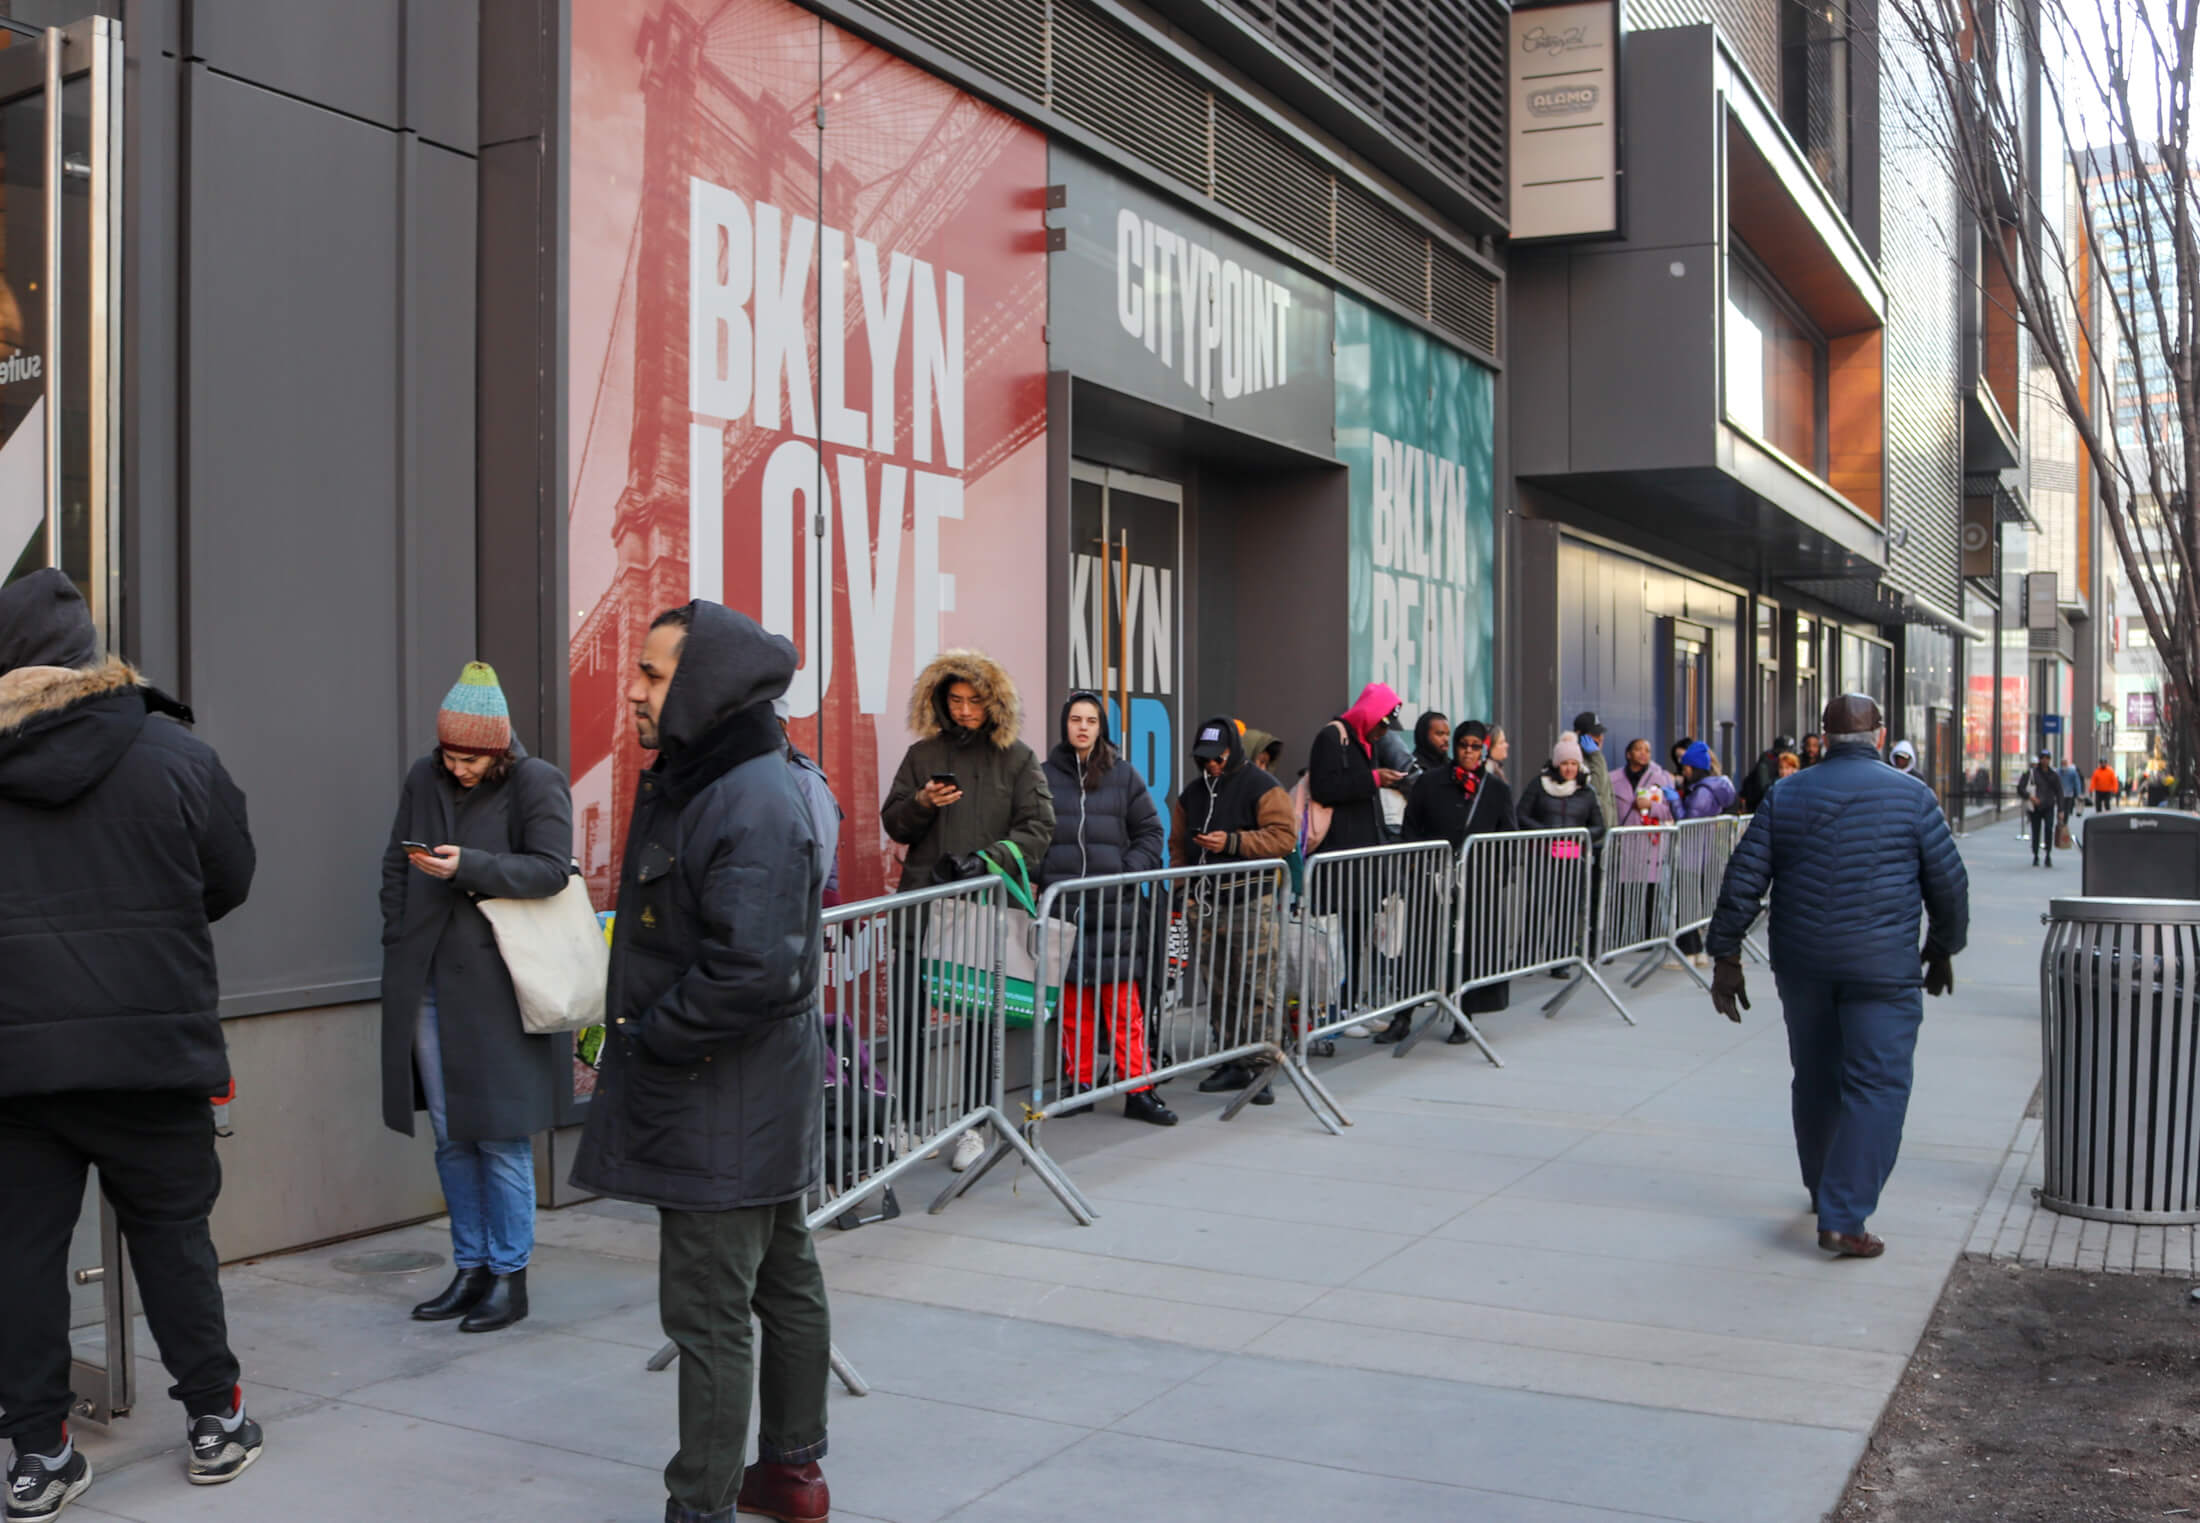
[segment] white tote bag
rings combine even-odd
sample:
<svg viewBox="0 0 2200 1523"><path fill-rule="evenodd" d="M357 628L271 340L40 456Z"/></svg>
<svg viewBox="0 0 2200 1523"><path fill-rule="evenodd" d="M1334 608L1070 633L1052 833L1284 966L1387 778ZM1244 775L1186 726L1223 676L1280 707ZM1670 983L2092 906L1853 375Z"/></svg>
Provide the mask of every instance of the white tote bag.
<svg viewBox="0 0 2200 1523"><path fill-rule="evenodd" d="M557 894L541 899L488 898L475 901L492 928L517 996L523 1027L529 1035L547 1035L581 1031L602 1023L605 1011L609 949L582 876L572 874Z"/></svg>

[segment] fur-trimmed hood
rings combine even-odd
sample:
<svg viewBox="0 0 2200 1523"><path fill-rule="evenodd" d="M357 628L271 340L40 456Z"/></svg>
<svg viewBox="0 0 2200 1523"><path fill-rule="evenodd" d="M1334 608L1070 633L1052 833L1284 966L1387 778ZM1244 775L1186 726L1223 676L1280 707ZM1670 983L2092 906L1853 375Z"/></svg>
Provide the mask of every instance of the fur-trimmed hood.
<svg viewBox="0 0 2200 1523"><path fill-rule="evenodd" d="M46 809L68 803L100 782L135 741L155 710L183 716L186 711L144 685L138 673L123 660L110 656L88 667L21 666L0 676L0 796Z"/></svg>
<svg viewBox="0 0 2200 1523"><path fill-rule="evenodd" d="M86 699L141 685L139 674L126 662L110 655L97 665L81 668L50 666L24 666L0 675L0 737L8 736L40 716L56 713Z"/></svg>
<svg viewBox="0 0 2200 1523"><path fill-rule="evenodd" d="M1023 711L1017 686L1004 668L983 653L972 648L941 651L920 673L912 688L907 720L910 732L922 740L947 735L951 723L946 711L945 689L955 680L969 681L987 710L986 737L997 750L1007 751L1020 739Z"/></svg>

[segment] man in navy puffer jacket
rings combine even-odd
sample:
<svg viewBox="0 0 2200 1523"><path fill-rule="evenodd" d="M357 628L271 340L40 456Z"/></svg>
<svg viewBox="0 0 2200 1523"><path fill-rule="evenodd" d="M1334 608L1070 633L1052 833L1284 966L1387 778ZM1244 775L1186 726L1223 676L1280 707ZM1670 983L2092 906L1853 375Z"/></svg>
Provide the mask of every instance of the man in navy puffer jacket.
<svg viewBox="0 0 2200 1523"><path fill-rule="evenodd" d="M1714 1004L1734 1021L1748 1005L1739 954L1742 939L1775 881L1784 886L1771 908L1771 960L1789 1034L1794 1127L1802 1173L1818 1221L1820 1247L1843 1256L1876 1257L1885 1244L1863 1229L1897 1156L1909 1094L1924 990L1940 995L1953 989L1951 958L1966 945L1968 916L1967 875L1935 796L1920 780L1882 763L1878 749L1884 737L1879 707L1869 696L1850 694L1833 700L1824 713L1827 752L1820 764L1781 781L1768 790L1726 871L1705 945L1715 960ZM1922 953L1918 941L1920 909L1929 923Z"/></svg>

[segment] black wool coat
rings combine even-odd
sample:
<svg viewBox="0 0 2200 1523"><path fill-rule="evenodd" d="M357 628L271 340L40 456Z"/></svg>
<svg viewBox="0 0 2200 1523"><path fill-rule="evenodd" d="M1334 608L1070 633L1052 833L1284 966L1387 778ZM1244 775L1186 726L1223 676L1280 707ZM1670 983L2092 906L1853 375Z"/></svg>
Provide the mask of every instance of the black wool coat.
<svg viewBox="0 0 2200 1523"><path fill-rule="evenodd" d="M663 1209L721 1211L780 1203L804 1195L818 1179L826 1047L817 1005L825 851L771 707L795 672L795 647L720 604L699 601L658 722L664 749L639 782L622 864L607 991L605 1060L571 1177L580 1188Z"/></svg>
<svg viewBox="0 0 2200 1523"><path fill-rule="evenodd" d="M527 1035L522 1025L516 996L489 922L474 903L478 898L544 898L561 891L572 868L571 801L565 778L553 764L529 757L515 741L516 766L504 780L463 788L433 752L415 762L405 781L383 860L382 1101L386 1126L412 1136L417 1112L426 1108L415 1070L414 1047L422 998L432 979L436 991L449 1135L454 1140L481 1141L528 1137L554 1125L558 1087L571 1085L569 1043L560 1037ZM410 865L401 841L461 847L459 870L451 880L438 880Z"/></svg>
<svg viewBox="0 0 2200 1523"><path fill-rule="evenodd" d="M1038 888L1073 879L1155 871L1164 866L1167 837L1147 784L1132 765L1118 756L1089 792L1081 786L1079 757L1067 744L1056 744L1043 768L1054 805L1054 840L1035 879ZM1135 888L1090 891L1061 902L1056 913L1077 918L1080 925L1078 955L1065 980L1079 986L1139 981L1144 973L1152 919L1139 913L1147 899Z"/></svg>
<svg viewBox="0 0 2200 1523"><path fill-rule="evenodd" d="M1342 720L1326 725L1313 741L1308 763L1308 791L1313 801L1331 807L1330 825L1316 854L1377 846L1388 843L1373 761L1350 736Z"/></svg>

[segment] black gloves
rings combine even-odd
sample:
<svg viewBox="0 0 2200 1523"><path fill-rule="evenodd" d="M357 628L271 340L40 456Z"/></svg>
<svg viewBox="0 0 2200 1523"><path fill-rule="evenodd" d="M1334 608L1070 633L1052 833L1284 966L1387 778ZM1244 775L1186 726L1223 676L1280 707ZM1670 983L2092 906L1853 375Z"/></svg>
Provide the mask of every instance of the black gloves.
<svg viewBox="0 0 2200 1523"><path fill-rule="evenodd" d="M1953 991L1954 983L1951 957L1945 952L1929 944L1921 951L1921 962L1925 970L1924 986L1927 993L1936 996L1946 995Z"/></svg>
<svg viewBox="0 0 2200 1523"><path fill-rule="evenodd" d="M938 859L933 866L932 875L936 883L956 882L980 876L986 871L983 855L980 851L961 855L945 855Z"/></svg>
<svg viewBox="0 0 2200 1523"><path fill-rule="evenodd" d="M1712 982L1712 1000L1716 1009L1738 1024L1742 1019L1740 1011L1751 1007L1747 996L1742 962L1738 955L1719 958L1715 961Z"/></svg>

